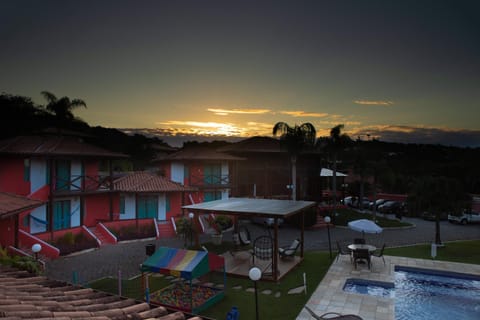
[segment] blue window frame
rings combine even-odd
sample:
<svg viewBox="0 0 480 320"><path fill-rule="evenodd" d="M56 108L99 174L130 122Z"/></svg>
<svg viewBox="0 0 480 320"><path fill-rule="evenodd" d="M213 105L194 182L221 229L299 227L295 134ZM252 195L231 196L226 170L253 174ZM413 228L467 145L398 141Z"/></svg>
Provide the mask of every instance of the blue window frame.
<svg viewBox="0 0 480 320"><path fill-rule="evenodd" d="M53 215L53 229L55 230L59 230L63 229L70 228L71 224L71 215L70 208L71 210L70 200L67 200L63 201L58 201L54 202Z"/></svg>
<svg viewBox="0 0 480 320"><path fill-rule="evenodd" d="M153 218L157 218L158 212L158 197L156 196L139 196L137 199L137 215L138 219Z"/></svg>

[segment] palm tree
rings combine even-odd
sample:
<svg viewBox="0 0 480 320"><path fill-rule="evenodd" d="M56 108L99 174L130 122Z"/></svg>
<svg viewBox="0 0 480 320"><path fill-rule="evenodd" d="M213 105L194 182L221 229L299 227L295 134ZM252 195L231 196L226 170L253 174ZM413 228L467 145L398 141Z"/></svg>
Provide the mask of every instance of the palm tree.
<svg viewBox="0 0 480 320"><path fill-rule="evenodd" d="M344 125L340 124L333 127L330 131L330 135L327 139L321 140L317 142L321 148L325 148L329 152L332 154L333 160L333 169L332 167L333 175L332 185L333 193L333 210L335 214L337 199L337 188L336 181L337 165L337 161L338 153L343 150L351 144L351 138L346 134L342 132ZM326 145L321 145L323 143Z"/></svg>
<svg viewBox="0 0 480 320"><path fill-rule="evenodd" d="M273 128L273 136L280 132L280 142L287 150L291 157L292 169L292 200L296 200L296 161L299 154L304 150L314 145L316 137L316 128L310 123L304 123L300 125L295 125L293 128L284 122L277 122Z"/></svg>
<svg viewBox="0 0 480 320"><path fill-rule="evenodd" d="M59 99L53 94L47 91L42 91L41 93L48 102L46 106L46 110L54 114L58 121L69 120L73 120L74 118L72 111L74 109L81 106L87 108L86 104L83 100L79 99L75 99L71 100L66 96Z"/></svg>

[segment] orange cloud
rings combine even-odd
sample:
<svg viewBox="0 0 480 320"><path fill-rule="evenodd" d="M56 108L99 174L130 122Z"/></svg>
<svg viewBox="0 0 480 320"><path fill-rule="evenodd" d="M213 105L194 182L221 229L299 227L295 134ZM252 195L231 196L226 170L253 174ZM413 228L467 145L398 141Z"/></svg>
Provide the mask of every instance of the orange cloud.
<svg viewBox="0 0 480 320"><path fill-rule="evenodd" d="M377 100L355 100L354 103L356 104L363 105L367 105L384 106L390 106L394 104L394 102L393 101Z"/></svg>
<svg viewBox="0 0 480 320"><path fill-rule="evenodd" d="M217 115L220 115L225 116L231 114L254 114L256 115L261 114L265 114L271 112L271 110L267 109L233 109L213 108L208 108L207 111L214 113Z"/></svg>
<svg viewBox="0 0 480 320"><path fill-rule="evenodd" d="M301 111L280 111L281 114L289 115L295 117L326 117L330 114L326 113L316 113Z"/></svg>

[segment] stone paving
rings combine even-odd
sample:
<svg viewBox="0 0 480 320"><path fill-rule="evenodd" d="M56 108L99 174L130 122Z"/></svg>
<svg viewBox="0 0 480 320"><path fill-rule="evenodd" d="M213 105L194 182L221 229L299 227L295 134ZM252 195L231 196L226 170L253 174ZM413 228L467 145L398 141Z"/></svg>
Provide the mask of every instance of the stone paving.
<svg viewBox="0 0 480 320"><path fill-rule="evenodd" d="M394 320L395 316L394 312L395 306L395 302L394 298L379 297L353 293L343 291L343 287L347 278L356 278L394 283L394 269L396 265L457 272L480 275L480 265L465 264L433 260L413 259L401 257L385 256L385 266L381 259L373 257L373 264L371 270L368 270L367 266L358 267L355 269L348 256L341 256L338 260L332 264L326 275L310 298L306 305L319 315L329 312L336 312L342 314L353 314L361 316L364 320ZM303 308L296 320L309 320L314 318Z"/></svg>

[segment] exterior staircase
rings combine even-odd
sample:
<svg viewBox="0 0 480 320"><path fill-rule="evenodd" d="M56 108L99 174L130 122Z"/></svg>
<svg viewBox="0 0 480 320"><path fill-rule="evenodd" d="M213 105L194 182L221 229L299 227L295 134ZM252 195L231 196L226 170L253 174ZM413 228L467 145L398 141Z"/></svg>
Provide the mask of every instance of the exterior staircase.
<svg viewBox="0 0 480 320"><path fill-rule="evenodd" d="M159 238L172 238L176 236L176 234L171 222L169 221L165 221L167 222L157 222L159 234Z"/></svg>
<svg viewBox="0 0 480 320"><path fill-rule="evenodd" d="M103 235L103 233L98 230L96 226L92 227L90 227L88 228L90 232L92 232L97 238L100 242L100 246L106 245L107 244L111 244L112 242Z"/></svg>

